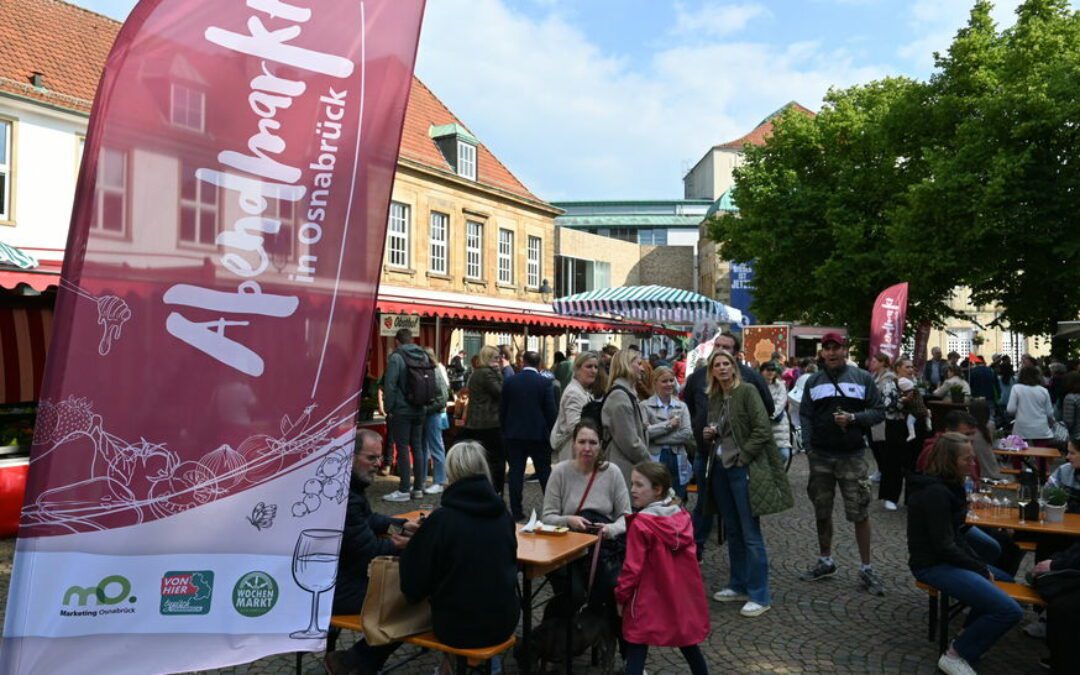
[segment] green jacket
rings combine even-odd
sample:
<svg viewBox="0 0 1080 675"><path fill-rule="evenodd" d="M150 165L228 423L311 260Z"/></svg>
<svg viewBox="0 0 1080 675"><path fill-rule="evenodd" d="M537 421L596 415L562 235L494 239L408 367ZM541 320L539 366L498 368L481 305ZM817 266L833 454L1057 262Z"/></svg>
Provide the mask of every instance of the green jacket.
<svg viewBox="0 0 1080 675"><path fill-rule="evenodd" d="M755 387L744 383L730 392L728 404L734 438L739 449L740 463L746 466L749 478L749 494L751 510L754 516L758 516L781 512L794 506L793 495L773 436L771 423L761 398ZM707 479L704 486L699 486L699 498L705 500L703 508L705 516L719 513L715 495L711 494L712 476L718 465L714 443L709 449L706 470ZM719 419L724 403L724 393L719 391L709 396L707 424L715 424Z"/></svg>
<svg viewBox="0 0 1080 675"><path fill-rule="evenodd" d="M503 376L500 370L487 366L483 366L474 370L468 382L469 400L465 427L469 429L485 429L496 428L500 426L499 414L503 381Z"/></svg>
<svg viewBox="0 0 1080 675"><path fill-rule="evenodd" d="M420 420L425 417L424 407L411 405L406 397L406 391L407 367L404 359L400 352L405 352L415 359L428 359L427 354L421 347L413 343L407 343L399 346L389 357L386 371L384 375L384 409L390 417L396 416L402 419Z"/></svg>

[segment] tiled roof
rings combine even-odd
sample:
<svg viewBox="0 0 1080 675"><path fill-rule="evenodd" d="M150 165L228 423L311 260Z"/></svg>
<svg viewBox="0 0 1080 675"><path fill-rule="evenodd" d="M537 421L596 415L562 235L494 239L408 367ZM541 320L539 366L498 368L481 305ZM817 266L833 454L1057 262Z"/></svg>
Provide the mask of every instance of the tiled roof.
<svg viewBox="0 0 1080 675"><path fill-rule="evenodd" d="M48 104L83 113L89 113L105 61L121 25L116 21L59 0L0 0L0 91L40 101ZM43 73L43 88L35 88L30 82L34 72Z"/></svg>
<svg viewBox="0 0 1080 675"><path fill-rule="evenodd" d="M746 144L757 146L763 146L773 131L773 120L791 108L809 117L815 117L817 114L796 102L792 101L770 115L765 119L749 133L735 140L715 146L716 149L724 149L741 151Z"/></svg>
<svg viewBox="0 0 1080 675"><path fill-rule="evenodd" d="M89 113L106 60L121 24L109 18L59 0L0 0L0 91L40 101L47 104L82 113ZM467 128L424 84L413 77L400 151L402 157L439 170L454 173L429 134L431 126L455 124ZM526 199L540 202L481 142L477 149L477 183L489 185ZM44 74L44 88L35 88L30 82L34 71Z"/></svg>
<svg viewBox="0 0 1080 675"><path fill-rule="evenodd" d="M419 79L413 77L409 103L406 114L400 151L401 157L413 160L430 167L453 173L453 169L428 134L432 126L455 124L468 129ZM539 201L481 142L477 149L477 182L491 185L527 199Z"/></svg>

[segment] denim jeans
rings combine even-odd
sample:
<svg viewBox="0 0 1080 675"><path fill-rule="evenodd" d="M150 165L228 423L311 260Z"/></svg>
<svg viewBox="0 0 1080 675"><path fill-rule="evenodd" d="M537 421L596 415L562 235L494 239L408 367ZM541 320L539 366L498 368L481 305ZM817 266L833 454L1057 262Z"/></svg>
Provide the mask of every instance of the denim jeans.
<svg viewBox="0 0 1080 675"><path fill-rule="evenodd" d="M673 489L680 500L685 503L687 499L687 494L686 485L679 482L679 476L680 478L678 455L669 448L665 447L661 449L658 461L666 467L671 475L673 484Z"/></svg>
<svg viewBox="0 0 1080 675"><path fill-rule="evenodd" d="M694 459L694 466L695 482L699 490L698 496L692 514L692 520L698 560L702 559L705 543L712 529L715 516L705 516L703 510L705 501L702 496L706 483L706 458L703 453L699 451Z"/></svg>
<svg viewBox="0 0 1080 675"><path fill-rule="evenodd" d="M445 468L445 448L441 426L442 413L435 413L427 416L424 428L424 440L425 452L432 462L433 468L433 482L440 485L448 483Z"/></svg>
<svg viewBox="0 0 1080 675"><path fill-rule="evenodd" d="M532 458L535 473L540 483L542 493L546 493L546 485L551 472L551 449L547 441L528 441L512 439L503 439L503 446L506 450L509 467L508 481L509 487L511 512L514 518L518 519L524 515L522 502L524 485L524 478L527 458Z"/></svg>
<svg viewBox="0 0 1080 675"><path fill-rule="evenodd" d="M404 418L398 415L390 416L388 424L388 432L397 448L397 454L398 474L400 479L399 492L410 492L410 473L413 477L413 490L422 490L427 476L427 461L424 445L424 419ZM410 448L411 452L412 463L410 472Z"/></svg>
<svg viewBox="0 0 1080 675"><path fill-rule="evenodd" d="M968 606L970 610L963 631L953 642L953 647L960 656L974 667L982 655L1003 635L1022 620L1023 612L1019 605L991 581L971 570L945 564L912 570L916 579L938 589ZM995 579L1012 582L1012 577L1000 570L990 567Z"/></svg>
<svg viewBox="0 0 1080 675"><path fill-rule="evenodd" d="M978 556L980 559L989 564L996 565L1002 553L1002 549L998 541L985 532L972 525L964 534L965 541Z"/></svg>
<svg viewBox="0 0 1080 675"><path fill-rule="evenodd" d="M718 459L714 466L711 487L714 491L727 536L730 575L729 588L739 593L746 593L752 601L767 606L771 603L768 585L768 560L759 518L752 515L749 497L749 475L746 467L723 468Z"/></svg>

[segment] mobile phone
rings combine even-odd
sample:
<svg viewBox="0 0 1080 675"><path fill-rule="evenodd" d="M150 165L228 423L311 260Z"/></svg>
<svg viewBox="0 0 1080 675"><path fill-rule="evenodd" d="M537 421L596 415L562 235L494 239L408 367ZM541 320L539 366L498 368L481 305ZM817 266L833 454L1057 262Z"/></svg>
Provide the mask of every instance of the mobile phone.
<svg viewBox="0 0 1080 675"><path fill-rule="evenodd" d="M404 530L403 526L396 523L392 523L388 529L388 533L392 535L399 535L403 534Z"/></svg>

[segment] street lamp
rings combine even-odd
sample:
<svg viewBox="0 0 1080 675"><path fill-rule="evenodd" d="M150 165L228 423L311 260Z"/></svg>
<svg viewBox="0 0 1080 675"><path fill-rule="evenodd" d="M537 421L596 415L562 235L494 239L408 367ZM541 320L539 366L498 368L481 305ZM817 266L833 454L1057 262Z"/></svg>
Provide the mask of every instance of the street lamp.
<svg viewBox="0 0 1080 675"><path fill-rule="evenodd" d="M542 297L543 303L549 303L553 294L553 290L549 284L549 280L545 278L542 281L539 291Z"/></svg>

